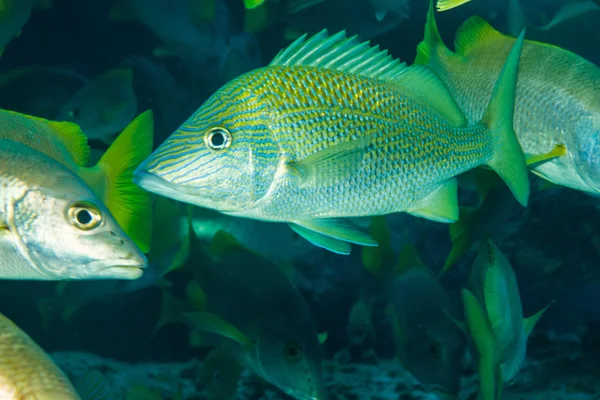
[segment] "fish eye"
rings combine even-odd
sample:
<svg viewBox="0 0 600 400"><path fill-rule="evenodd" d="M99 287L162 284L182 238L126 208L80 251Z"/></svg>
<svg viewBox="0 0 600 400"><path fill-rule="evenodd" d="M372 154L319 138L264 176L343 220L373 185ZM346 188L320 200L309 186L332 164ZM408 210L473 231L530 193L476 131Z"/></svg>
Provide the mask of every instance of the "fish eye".
<svg viewBox="0 0 600 400"><path fill-rule="evenodd" d="M102 215L99 209L93 204L85 202L79 202L70 206L67 213L68 215L69 222L78 229L88 231L96 228L102 223Z"/></svg>
<svg viewBox="0 0 600 400"><path fill-rule="evenodd" d="M228 130L222 127L213 127L206 132L205 137L205 142L207 146L211 149L216 151L223 150L229 147L232 139L231 134Z"/></svg>
<svg viewBox="0 0 600 400"><path fill-rule="evenodd" d="M287 361L291 362L295 362L299 360L302 356L302 349L297 343L293 342L288 342L285 346L284 351L284 355Z"/></svg>

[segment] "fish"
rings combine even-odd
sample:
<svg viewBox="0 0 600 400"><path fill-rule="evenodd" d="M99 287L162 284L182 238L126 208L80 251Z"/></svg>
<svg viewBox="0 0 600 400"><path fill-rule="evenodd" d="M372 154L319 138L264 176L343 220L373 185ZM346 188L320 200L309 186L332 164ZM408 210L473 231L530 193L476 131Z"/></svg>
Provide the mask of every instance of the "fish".
<svg viewBox="0 0 600 400"><path fill-rule="evenodd" d="M458 7L462 5L470 2L472 0L437 0L436 7L438 11L445 11Z"/></svg>
<svg viewBox="0 0 600 400"><path fill-rule="evenodd" d="M238 383L244 369L239 363L234 355L221 348L214 348L206 356L201 367L197 369L195 380L197 386L204 394L208 400L234 400L237 392Z"/></svg>
<svg viewBox="0 0 600 400"><path fill-rule="evenodd" d="M248 72L225 85L215 93L148 157L134 172L134 183L153 193L234 216L288 224L297 233L315 245L340 254L350 254L350 243L374 247L378 243L346 218L403 212L441 222L452 222L458 219L456 176L477 166L488 165L502 176L519 202L526 206L529 193L529 181L524 156L512 129L513 91L523 34L515 45L482 122L467 126L464 116L435 75L426 67L410 68L356 37L347 38L343 31L331 36L325 30L309 38L305 35L280 52L268 66Z"/></svg>
<svg viewBox="0 0 600 400"><path fill-rule="evenodd" d="M209 247L209 254L202 250L190 229L192 237L189 267L194 277L186 287L188 309L167 304L174 299L172 295L165 295L159 327L171 322L182 322L193 330L201 333L204 342L227 351L234 356L239 363L263 380L270 383L288 395L300 400L321 400L326 398L322 366L322 349L312 316L304 298L295 288L284 272L275 265L259 255L244 248L230 235L224 232L218 232Z"/></svg>
<svg viewBox="0 0 600 400"><path fill-rule="evenodd" d="M88 138L111 142L114 135L122 131L137 116L138 106L137 99L132 87L133 79L132 69L120 68L111 70L99 76L84 86L62 105L55 119L59 121L67 121L76 123L83 131Z"/></svg>
<svg viewBox="0 0 600 400"><path fill-rule="evenodd" d="M0 25L2 28L0 31L0 56L6 47L14 38L19 36L22 30L29 18L34 7L45 8L50 8L53 2L46 0L2 0L0 3Z"/></svg>
<svg viewBox="0 0 600 400"><path fill-rule="evenodd" d="M45 352L30 337L5 315L0 314L0 398L5 400L42 399L79 400L110 400L100 394L106 393L106 389L100 389L98 382L88 378L89 374L83 378L81 387L83 390L79 395L67 377ZM105 381L99 384L106 385ZM96 390L91 390L94 386Z"/></svg>
<svg viewBox="0 0 600 400"><path fill-rule="evenodd" d="M399 18L404 19L408 19L410 16L410 5L409 1L391 0L370 0L371 4L375 7L375 18L380 21L387 17L388 13L393 13Z"/></svg>
<svg viewBox="0 0 600 400"><path fill-rule="evenodd" d="M106 207L88 186L72 172L61 164L47 156L21 143L0 139L0 179L2 190L0 213L0 279L64 280L69 279L138 279L147 264L146 258L131 239L125 234Z"/></svg>
<svg viewBox="0 0 600 400"><path fill-rule="evenodd" d="M375 332L372 323L372 314L371 310L373 306L361 297L354 304L350 311L348 318L347 331L348 339L351 345L359 346L366 342L370 338L375 338Z"/></svg>
<svg viewBox="0 0 600 400"><path fill-rule="evenodd" d="M507 258L491 240L487 240L482 245L472 267L469 282L469 288L464 288L461 293L466 319L466 328L478 355L479 385L482 400L495 400L502 399L502 388L505 382L509 382L516 376L525 359L527 339L549 305L527 319L523 318L523 311L516 276Z"/></svg>
<svg viewBox="0 0 600 400"><path fill-rule="evenodd" d="M135 118L118 137L95 166L87 167L90 149L85 136L78 125L68 122L57 122L6 110L0 110L0 138L20 143L40 152L65 166L85 182L101 200L124 231L136 244L142 252L147 253L150 248L152 221L152 213L150 195L132 183L132 173L139 163L151 153L153 142L153 111L146 111Z"/></svg>
<svg viewBox="0 0 600 400"><path fill-rule="evenodd" d="M518 75L515 103L514 128L522 148L527 157L538 161L529 165L530 170L535 174L555 184L577 190L594 194L600 193L600 100L596 89L600 82L600 69L576 54L549 44L526 40L523 47ZM444 83L470 122L479 120L485 111L484 103L489 99L503 62L516 40L497 31L480 17L470 17L458 30L455 41L456 52L452 52L446 48L437 30L433 6L431 2L425 30L425 38L418 47L415 64L429 66ZM557 146L564 146L565 154L561 156L551 155L544 159L543 154L552 152Z"/></svg>

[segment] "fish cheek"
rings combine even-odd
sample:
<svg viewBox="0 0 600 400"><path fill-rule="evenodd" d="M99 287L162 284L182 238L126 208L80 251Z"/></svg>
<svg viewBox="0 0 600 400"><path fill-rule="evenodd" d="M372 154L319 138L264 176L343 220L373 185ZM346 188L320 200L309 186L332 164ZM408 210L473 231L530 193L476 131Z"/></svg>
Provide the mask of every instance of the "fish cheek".
<svg viewBox="0 0 600 400"><path fill-rule="evenodd" d="M582 118L576 133L571 135L572 143L567 143L567 151L570 153L563 157L572 157L575 165L581 177L596 193L600 193L600 115L595 115L587 118Z"/></svg>

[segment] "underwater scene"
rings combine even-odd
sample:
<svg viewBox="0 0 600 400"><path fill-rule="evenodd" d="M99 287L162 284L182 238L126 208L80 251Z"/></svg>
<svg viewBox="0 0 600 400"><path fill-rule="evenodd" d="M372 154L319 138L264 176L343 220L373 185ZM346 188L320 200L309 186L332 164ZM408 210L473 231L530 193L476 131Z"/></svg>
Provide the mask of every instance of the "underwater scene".
<svg viewBox="0 0 600 400"><path fill-rule="evenodd" d="M583 400L600 398L600 0L0 0L0 400Z"/></svg>

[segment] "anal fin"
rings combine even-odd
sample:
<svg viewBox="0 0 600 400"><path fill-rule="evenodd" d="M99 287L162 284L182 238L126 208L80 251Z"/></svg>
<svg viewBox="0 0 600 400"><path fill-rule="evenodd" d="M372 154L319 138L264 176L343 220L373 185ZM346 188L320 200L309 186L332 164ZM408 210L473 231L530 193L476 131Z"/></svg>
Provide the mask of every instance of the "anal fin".
<svg viewBox="0 0 600 400"><path fill-rule="evenodd" d="M438 222L447 223L451 223L457 221L459 215L457 193L457 180L454 178L448 180L426 197L421 200L413 207L406 211L410 215L424 218Z"/></svg>

